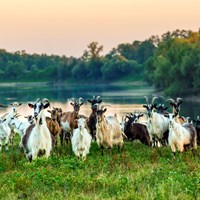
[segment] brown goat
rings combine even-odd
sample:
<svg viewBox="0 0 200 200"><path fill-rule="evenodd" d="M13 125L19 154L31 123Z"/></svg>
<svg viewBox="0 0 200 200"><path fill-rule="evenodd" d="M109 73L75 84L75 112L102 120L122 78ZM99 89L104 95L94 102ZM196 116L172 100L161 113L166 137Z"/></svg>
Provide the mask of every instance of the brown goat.
<svg viewBox="0 0 200 200"><path fill-rule="evenodd" d="M80 106L84 105L83 104L84 99L80 97L77 102L74 98L72 98L70 99L70 103L73 107L75 109L71 112L63 112L62 114L61 121L61 125L63 129L62 133L61 134L61 145L63 145L63 139L65 139L67 144L72 136L73 130L78 127L77 120L75 119L79 119L80 116L79 115ZM81 116L83 117L82 114Z"/></svg>
<svg viewBox="0 0 200 200"><path fill-rule="evenodd" d="M48 110L49 113L51 113L51 118L47 117L46 119L47 123L47 126L51 134L52 140L52 145L53 147L57 147L57 141L58 136L60 136L62 132L62 128L60 124L58 123L60 123L60 119L62 115L62 109L58 108L53 108L53 110Z"/></svg>

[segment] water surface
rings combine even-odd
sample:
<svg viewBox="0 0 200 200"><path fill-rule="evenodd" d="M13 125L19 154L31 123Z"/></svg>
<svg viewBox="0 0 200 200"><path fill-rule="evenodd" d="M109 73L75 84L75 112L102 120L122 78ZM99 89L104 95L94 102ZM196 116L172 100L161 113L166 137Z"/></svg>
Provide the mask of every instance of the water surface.
<svg viewBox="0 0 200 200"><path fill-rule="evenodd" d="M27 102L34 102L38 98L47 98L50 100L52 107L61 107L65 111L72 111L72 107L68 101L71 98L77 98L81 97L85 100L84 104L79 112L87 116L91 113L90 105L87 101L87 99L91 99L93 95L100 95L105 103L110 105L110 107L107 107L106 115L112 115L116 114L119 119L124 115L129 112L139 111L146 112L142 105L146 103L144 96L150 97L157 95L153 87L150 87L143 83L139 82L124 84L77 84L55 85L51 85L42 83L26 84L15 83L7 84L0 84L0 103L5 105L9 105L12 101L18 101L24 103L19 107L19 111L23 116L25 115L32 114L32 110L27 106ZM187 101L183 99L183 103L181 107L181 115L185 116L189 116L193 118L200 115L200 103L194 99L187 100ZM8 109L2 108L0 110L0 115L10 111L10 107L6 108ZM168 107L169 103L165 103ZM172 109L169 106L169 111Z"/></svg>

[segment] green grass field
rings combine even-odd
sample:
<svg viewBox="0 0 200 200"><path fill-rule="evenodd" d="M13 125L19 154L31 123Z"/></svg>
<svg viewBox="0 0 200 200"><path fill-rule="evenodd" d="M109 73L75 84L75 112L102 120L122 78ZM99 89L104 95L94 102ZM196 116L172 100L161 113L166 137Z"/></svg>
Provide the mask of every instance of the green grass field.
<svg viewBox="0 0 200 200"><path fill-rule="evenodd" d="M92 143L91 149L86 161L78 160L72 152L70 147L58 147L48 159L42 158L38 158L30 164L26 159L23 152L18 149L16 145L8 151L3 150L0 154L0 199L36 199L40 200L55 199L122 199L120 200L129 199L152 199L187 200L200 199L200 147L198 147L195 157L191 151L186 152L179 156L174 161L172 153L169 147L155 148L148 147L137 142L125 142L124 149L120 152L115 146L112 150L112 154L105 150L105 155L102 157L100 151L96 143Z"/></svg>

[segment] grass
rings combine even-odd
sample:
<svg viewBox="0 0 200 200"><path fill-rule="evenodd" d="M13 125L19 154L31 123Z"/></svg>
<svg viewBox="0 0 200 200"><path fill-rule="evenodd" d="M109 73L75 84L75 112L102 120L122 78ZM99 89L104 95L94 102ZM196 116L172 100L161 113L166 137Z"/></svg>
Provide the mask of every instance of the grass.
<svg viewBox="0 0 200 200"><path fill-rule="evenodd" d="M96 143L92 143L91 149L86 161L78 160L71 151L69 146L64 147L59 146L48 159L42 158L38 158L30 164L25 158L24 153L17 148L17 145L13 146L9 151L3 150L0 154L0 199L36 199L40 200L55 199L84 199L88 200L99 199L117 199L122 200L127 199L147 199L151 200L155 199L184 200L200 199L200 148L199 146L195 157L190 150L173 160L173 156L169 147L155 148L151 148L136 142L126 142L123 150L120 153L116 147L114 147L111 154L106 151L103 157Z"/></svg>

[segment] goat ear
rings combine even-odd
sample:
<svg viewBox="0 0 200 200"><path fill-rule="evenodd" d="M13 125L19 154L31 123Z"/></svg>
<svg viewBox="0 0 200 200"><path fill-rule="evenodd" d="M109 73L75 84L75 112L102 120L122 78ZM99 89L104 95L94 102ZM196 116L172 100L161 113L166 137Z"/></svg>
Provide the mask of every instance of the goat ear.
<svg viewBox="0 0 200 200"><path fill-rule="evenodd" d="M71 105L74 106L74 103L70 102Z"/></svg>
<svg viewBox="0 0 200 200"><path fill-rule="evenodd" d="M33 104L32 103L28 103L28 106L31 108L33 108Z"/></svg>
<svg viewBox="0 0 200 200"><path fill-rule="evenodd" d="M164 110L167 110L168 108L169 107L165 107Z"/></svg>
<svg viewBox="0 0 200 200"><path fill-rule="evenodd" d="M47 110L47 112L51 113L51 110Z"/></svg>
<svg viewBox="0 0 200 200"><path fill-rule="evenodd" d="M83 102L82 102L78 105L81 106L83 105Z"/></svg>
<svg viewBox="0 0 200 200"><path fill-rule="evenodd" d="M158 103L154 103L153 107L157 109L158 109L157 104Z"/></svg>
<svg viewBox="0 0 200 200"><path fill-rule="evenodd" d="M22 103L19 103L18 106L22 105Z"/></svg>
<svg viewBox="0 0 200 200"><path fill-rule="evenodd" d="M107 109L106 107L103 111L103 113L105 113Z"/></svg>
<svg viewBox="0 0 200 200"><path fill-rule="evenodd" d="M90 103L92 103L92 101L90 100L86 100Z"/></svg>
<svg viewBox="0 0 200 200"><path fill-rule="evenodd" d="M147 105L143 105L144 108L147 108Z"/></svg>
<svg viewBox="0 0 200 200"><path fill-rule="evenodd" d="M100 104L102 101L103 100L99 100L98 103Z"/></svg>

